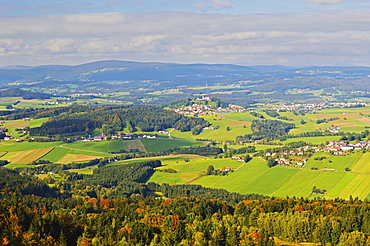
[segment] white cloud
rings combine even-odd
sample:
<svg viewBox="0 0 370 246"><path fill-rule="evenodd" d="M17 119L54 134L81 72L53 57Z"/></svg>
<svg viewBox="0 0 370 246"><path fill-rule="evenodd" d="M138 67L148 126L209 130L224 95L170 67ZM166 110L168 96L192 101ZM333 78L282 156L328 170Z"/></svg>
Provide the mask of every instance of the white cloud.
<svg viewBox="0 0 370 246"><path fill-rule="evenodd" d="M213 0L212 2L214 7L217 9L230 8L232 8L232 5L230 1L224 0Z"/></svg>
<svg viewBox="0 0 370 246"><path fill-rule="evenodd" d="M314 4L336 4L346 1L350 1L348 0L305 0L307 1Z"/></svg>
<svg viewBox="0 0 370 246"><path fill-rule="evenodd" d="M240 64L271 64L283 62L287 65L320 65L335 64L339 60L348 59L347 63L370 65L368 58L370 51L368 44L370 40L370 17L366 11L326 11L320 13L285 15L263 15L259 16L247 15L199 14L184 12L166 12L134 14L111 13L97 14L59 15L0 17L0 66L20 64L29 65L57 63L74 64L93 60L110 59L191 63L203 62L208 63L225 63L230 62Z"/></svg>
<svg viewBox="0 0 370 246"><path fill-rule="evenodd" d="M203 0L203 2L201 3L197 3L195 7L197 9L206 11L207 9L216 10L220 10L228 8L233 8L233 7L230 1L226 0Z"/></svg>

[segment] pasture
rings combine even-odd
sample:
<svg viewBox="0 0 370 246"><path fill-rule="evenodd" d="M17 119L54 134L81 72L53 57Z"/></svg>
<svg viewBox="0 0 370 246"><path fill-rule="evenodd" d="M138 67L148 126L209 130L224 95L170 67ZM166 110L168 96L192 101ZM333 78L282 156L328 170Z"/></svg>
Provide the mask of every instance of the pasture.
<svg viewBox="0 0 370 246"><path fill-rule="evenodd" d="M42 158L44 160L48 160L55 163L66 164L73 162L79 162L86 161L94 159L108 156L112 156L111 154L92 151L86 150L75 149L67 147L56 147L49 153Z"/></svg>
<svg viewBox="0 0 370 246"><path fill-rule="evenodd" d="M370 165L367 164L370 157L370 153L355 152L354 154L343 156L331 156L327 153L317 153L311 158L303 169L281 166L277 166L269 169L264 161L259 158L254 158L249 162L242 166L240 162L228 159L211 159L201 160L193 159L189 162L175 161L177 162L164 162L164 166L159 168L164 168L168 167L176 170L178 173L170 173L156 172L149 181L150 182L177 184L191 183L213 188L221 188L233 192L238 192L243 194L256 193L272 196L281 197L292 196L313 198L314 197L321 197L332 198L339 197L348 199L350 195L364 199L369 195L370 179ZM237 171L231 172L226 176L202 176L209 165L214 165L215 168L229 167L234 168L241 166ZM314 187L328 191L323 195L312 193ZM321 161L313 160L317 156L324 156L328 158ZM354 170L350 172L345 172L345 166ZM333 171L324 170L325 167L339 170ZM310 170L314 166L322 170Z"/></svg>
<svg viewBox="0 0 370 246"><path fill-rule="evenodd" d="M114 140L107 141L105 140L99 141L81 142L77 142L69 144L63 145L66 148L87 151L92 153L107 154L113 152L118 152L122 150L124 150L128 152L130 152L130 150L136 150L142 152L146 152L146 148L145 147L139 139L132 140L128 140L116 139Z"/></svg>
<svg viewBox="0 0 370 246"><path fill-rule="evenodd" d="M289 132L294 135L306 132L313 132L319 130L327 130L331 125L340 127L340 130L346 132L360 132L370 126L370 107L365 107L361 108L354 108L332 109L323 110L302 115L300 114L296 115L292 112L279 112L280 116L285 116L291 120L283 120L272 117L263 112L259 113L265 117L265 119L278 120L289 123L294 123L296 127ZM252 133L251 127L252 121L260 119L251 115L250 113L229 113L227 114L223 114L203 116L202 117L211 123L213 127L219 127L214 130L203 130L200 134L195 136L188 132L182 132L175 130L171 133L172 138L185 139L206 139L224 142L227 140L235 140L236 137L247 134ZM310 138L303 140L315 144L324 143L328 140L336 139L339 137L323 137L321 140L319 136L318 138ZM338 118L338 119L324 123L318 124L315 122L319 119L329 119L331 118ZM301 140L288 139L284 143L292 141L299 141Z"/></svg>
<svg viewBox="0 0 370 246"><path fill-rule="evenodd" d="M287 143L303 141L308 143L315 144L324 144L328 141L333 140L339 140L340 138L340 136L320 136L316 137L305 137L289 138L283 141L279 141L279 143L283 144L287 144Z"/></svg>
<svg viewBox="0 0 370 246"><path fill-rule="evenodd" d="M162 163L162 165L167 165L180 162L184 162L185 159L198 159L200 160L209 159L208 157L192 154L182 154L180 155L171 155L165 156L149 157L137 158L119 161L108 164L106 165L118 165L125 164L129 163L136 162L151 160L160 160Z"/></svg>
<svg viewBox="0 0 370 246"><path fill-rule="evenodd" d="M41 158L51 151L54 148L41 148L43 149L28 150L24 151L20 151L16 152L17 154L10 159L6 159L10 162L14 164L30 164L35 161ZM6 154L4 158L8 158Z"/></svg>
<svg viewBox="0 0 370 246"><path fill-rule="evenodd" d="M235 168L239 167L242 163L237 161L233 161L228 159L190 159L187 163L187 161L179 159L168 160L162 160L162 167L156 168L158 169L171 168L177 171L179 173L173 173L157 172L150 178L149 182L164 183L162 182L157 182L165 179L165 183L172 184L182 184L187 183L197 178L201 175L205 173L209 165L213 165L215 169L221 169L225 167Z"/></svg>
<svg viewBox="0 0 370 246"><path fill-rule="evenodd" d="M183 148L195 146L203 146L206 144L203 142L199 142L183 140L171 139L142 139L140 140L145 147L145 149L149 152L160 152L175 148Z"/></svg>
<svg viewBox="0 0 370 246"><path fill-rule="evenodd" d="M248 113L230 113L228 114L222 114L207 116L203 116L206 120L210 122L214 127L218 127L218 129L212 130L204 130L198 135L192 135L191 132L181 132L175 129L171 134L172 138L183 139L190 139L194 140L199 139L207 139L217 141L235 140L237 136L244 135L252 132L250 127L253 119L257 119Z"/></svg>
<svg viewBox="0 0 370 246"><path fill-rule="evenodd" d="M346 167L352 168L357 163L359 159L363 159L364 160L362 152L356 152L352 154L347 154L343 156L334 156L329 154L331 153L326 153L318 152L313 155L307 162L307 163L304 167L304 169L310 169L314 167L320 169L328 168L330 169L334 169L340 171L344 171ZM319 157L324 157L327 159L318 160L314 159Z"/></svg>
<svg viewBox="0 0 370 246"><path fill-rule="evenodd" d="M48 148L60 146L64 142L20 142L6 141L2 141L0 144L1 151L6 151L10 152L15 151L22 151L38 149L44 148Z"/></svg>

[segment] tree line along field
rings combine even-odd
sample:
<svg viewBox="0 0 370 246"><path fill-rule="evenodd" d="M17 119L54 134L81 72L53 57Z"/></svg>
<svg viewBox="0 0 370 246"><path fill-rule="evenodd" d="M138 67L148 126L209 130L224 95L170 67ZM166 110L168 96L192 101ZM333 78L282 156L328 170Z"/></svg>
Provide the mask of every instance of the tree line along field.
<svg viewBox="0 0 370 246"><path fill-rule="evenodd" d="M275 118L268 115L264 112L259 112L265 119L278 120L289 123L293 123L296 127L289 132L294 135L295 135L307 132L311 132L319 130L327 130L331 125L340 127L340 130L346 132L360 132L370 126L370 107L363 107L359 108L351 108L329 109L311 112L304 115L300 114L296 115L292 112L279 112L280 116L285 117L291 120L284 120ZM212 115L202 116L214 126L219 128L215 130L204 130L198 135L193 135L189 132L181 132L175 129L171 134L172 137L182 139L207 139L217 141L235 140L237 136L248 134L252 132L251 127L252 121L260 119L260 118L253 116L250 113L247 112L243 113L233 113ZM339 118L337 119L326 123L316 124L317 120L322 119L329 119L331 118ZM302 141L307 141L312 139L311 143L320 143L321 139L311 138L303 140ZM301 141L295 139L289 139L286 141ZM300 121L304 120L304 124Z"/></svg>
<svg viewBox="0 0 370 246"><path fill-rule="evenodd" d="M0 160L6 160L10 162L6 167L18 167L30 164L33 162L41 159L49 161L53 163L66 164L74 162L83 162L98 158L113 156L112 152L116 152L118 153L123 150L127 152L133 151L148 152L160 152L175 148L180 148L194 146L202 146L206 143L192 141L180 140L158 139L147 139L125 140L117 139L119 140L83 142L78 142L67 144L60 142L11 142L4 141L0 142L0 147L3 152L0 152Z"/></svg>
<svg viewBox="0 0 370 246"><path fill-rule="evenodd" d="M218 188L226 189L231 192L237 192L243 194L248 194L253 193L279 197L292 196L310 198L318 197L331 198L339 197L347 199L351 196L363 199L370 198L370 153L356 152L352 154L344 156L331 156L325 153L316 153L309 160L304 168L300 169L282 166L277 166L269 169L265 161L257 157L251 161L243 165L237 161L229 159L207 159L203 160L195 159L191 159L189 163L181 160L173 161L163 161L164 166L157 169L168 168L175 169L177 173L156 172L148 182L166 183L173 184L184 184L188 183L201 185L205 187ZM212 165L217 169L221 169L225 167L235 168L240 167L237 171L231 172L225 176L201 176L206 172L208 165ZM314 187L327 190L325 194L321 195L312 193ZM314 157L325 155L327 159L320 161L315 161ZM350 172L345 171L346 167L351 168ZM311 170L312 167L317 167L319 170ZM325 169L334 169L338 171L328 171Z"/></svg>
<svg viewBox="0 0 370 246"><path fill-rule="evenodd" d="M347 198L351 195L365 198L369 196L367 188L370 184L368 163L370 158L367 153L358 152L351 155L343 156L333 156L323 153L316 153L307 163L303 169L278 166L273 168L268 168L265 161L255 157L250 163L243 165L239 162L228 159L210 159L182 156L163 160L164 168L170 167L178 172L175 173L156 172L150 180L159 183L182 184L199 184L206 187L223 188L233 192L238 192L243 194L256 193L273 196L322 197L332 198L339 197ZM24 142L4 141L0 142L0 160L7 160L11 162L6 167L20 167L41 159L55 163L64 164L75 162L84 162L98 158L114 156L113 152L125 151L130 152L134 150L144 152L161 152L169 149L205 145L205 142L196 142L195 139L206 139L218 141L234 140L237 136L251 133L251 124L253 120L260 119L248 113L230 113L204 116L213 126L218 126L218 130L204 130L198 135L193 135L189 132L171 131L172 140L159 138L155 139L119 140L84 142L78 142L67 144L60 142ZM280 115L292 119L282 121L295 124L296 128L289 132L295 134L318 130L326 129L332 125L340 126L343 131L359 132L367 128L370 122L370 107L362 108L328 109L302 115L297 115L291 112L279 112ZM15 134L15 128L27 126L33 127L38 126L49 119L44 118L31 121L18 120L12 121L6 121L2 124ZM318 144L331 140L337 140L341 136L325 136L323 137L307 137L289 138L284 141L276 141L282 144L300 141ZM217 170L226 167L234 169L240 167L237 171L230 173L226 176L202 176L209 165L213 165ZM324 195L312 194L313 187L328 190ZM327 119L330 118L338 118L327 123L316 124L317 119ZM256 145L257 150L273 147L269 145ZM317 156L327 156L326 160L318 161L313 159ZM267 119L276 120L264 112L259 112ZM325 171L324 168L335 169L338 171ZM91 168L87 169L81 172L91 173ZM243 147L242 145L229 146L235 148ZM351 169L350 173L345 171L346 167ZM117 165L124 164L129 162L118 162ZM189 163L184 161L184 159L190 159ZM310 170L314 167L320 170ZM300 123L303 118L305 124ZM167 138L167 134L160 137ZM96 133L100 132L97 128Z"/></svg>

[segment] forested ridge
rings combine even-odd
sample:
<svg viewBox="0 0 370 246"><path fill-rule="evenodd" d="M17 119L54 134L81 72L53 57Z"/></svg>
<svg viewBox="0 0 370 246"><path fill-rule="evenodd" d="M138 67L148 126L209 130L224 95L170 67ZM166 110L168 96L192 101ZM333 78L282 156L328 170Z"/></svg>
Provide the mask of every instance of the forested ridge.
<svg viewBox="0 0 370 246"><path fill-rule="evenodd" d="M261 140L259 139L271 140L280 138L286 135L291 129L295 128L295 125L292 123L287 123L282 121L276 120L271 120L265 119L263 120L253 120L252 123L251 128L253 132L254 133L243 135L245 136L238 136L237 139L238 141L253 140Z"/></svg>
<svg viewBox="0 0 370 246"><path fill-rule="evenodd" d="M0 168L1 181L0 185L0 238L2 245L179 245L285 245L280 242L310 242L325 245L364 245L370 243L370 201L350 198L349 200L337 199L333 200L296 198L270 198L259 195L242 195L224 190L207 188L197 185L176 185L145 183L161 162L157 160L116 165L102 165L94 170L92 175L79 174L55 168L66 166L50 164L14 170ZM28 175L54 169L62 177L63 181L53 181L53 188L46 186L47 179L39 180ZM97 160L90 163L97 165Z"/></svg>
<svg viewBox="0 0 370 246"><path fill-rule="evenodd" d="M9 88L11 89L1 90L0 91L0 97L21 97L24 99L48 99L52 96L50 94L42 93L27 91L17 88Z"/></svg>
<svg viewBox="0 0 370 246"><path fill-rule="evenodd" d="M3 245L149 245L286 245L290 242L310 242L322 245L369 245L370 225L370 202L353 199L347 201L338 199L334 200L312 200L293 198L272 198L261 200L246 200L233 205L219 199L211 199L191 197L180 197L165 199L150 197L135 196L124 199L85 199L69 198L62 200L28 196L23 198L12 195L0 201L0 237Z"/></svg>
<svg viewBox="0 0 370 246"><path fill-rule="evenodd" d="M202 128L210 125L207 121L202 118L192 118L183 116L172 111L165 110L161 108L153 106L117 107L89 108L77 106L77 110L73 105L70 109L60 109L62 112L54 110L49 110L37 113L35 117L48 117L53 114L58 116L53 117L42 125L42 126L30 129L30 136L44 136L60 134L77 134L86 133L96 128L104 128L103 130L110 134L114 134L122 130L127 127L130 132L134 132L138 128L146 132L163 130L167 128L174 128L181 131L189 131L195 128Z"/></svg>

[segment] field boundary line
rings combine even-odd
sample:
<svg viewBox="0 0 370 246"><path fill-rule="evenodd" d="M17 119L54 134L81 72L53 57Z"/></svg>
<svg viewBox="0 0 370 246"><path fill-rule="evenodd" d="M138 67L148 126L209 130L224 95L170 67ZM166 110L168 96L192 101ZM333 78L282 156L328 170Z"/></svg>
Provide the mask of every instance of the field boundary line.
<svg viewBox="0 0 370 246"><path fill-rule="evenodd" d="M203 177L204 175L205 177L205 173L200 174L198 177L197 177L185 183L185 184L189 184Z"/></svg>
<svg viewBox="0 0 370 246"><path fill-rule="evenodd" d="M102 154L114 155L106 152L101 152L88 150L80 149L75 148L65 147L62 145L58 146L58 147L72 150L76 150L88 152Z"/></svg>

